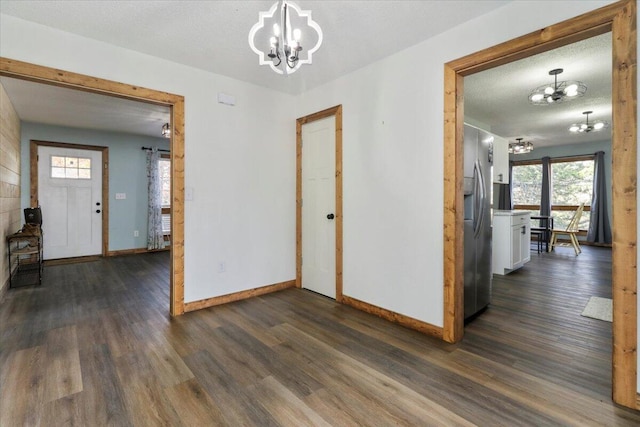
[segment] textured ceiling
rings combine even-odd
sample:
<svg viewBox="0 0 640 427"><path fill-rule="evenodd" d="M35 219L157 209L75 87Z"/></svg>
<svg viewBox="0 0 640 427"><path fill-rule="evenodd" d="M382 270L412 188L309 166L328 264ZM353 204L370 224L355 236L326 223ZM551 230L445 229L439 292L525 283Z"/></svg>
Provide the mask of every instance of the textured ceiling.
<svg viewBox="0 0 640 427"><path fill-rule="evenodd" d="M15 1L1 0L0 12L152 55L289 93L300 93L424 40L451 27L508 3L508 1L297 1L303 10L312 10L314 20L320 24L324 33L324 44L314 56L314 63L287 77L277 75L268 66L259 66L257 57L247 44L248 32L258 18L258 12L267 10L274 1ZM465 112L468 119L512 141L519 136L532 141L538 146L610 139L610 129L597 133L575 135L566 131L569 125L583 119L582 111L593 110L592 119L611 120L611 36L607 34L470 76L465 78ZM29 83L13 81L4 85L22 120L157 136L159 127L168 120L168 112L151 105ZM582 80L588 87L586 96L567 103L542 107L530 106L526 98L533 88L554 81L547 72L554 68L564 68L560 79ZM371 28L380 36L371 44Z"/></svg>
<svg viewBox="0 0 640 427"><path fill-rule="evenodd" d="M574 134L567 130L572 123L585 121L584 111L593 111L588 120L604 120L611 123L611 82L612 76L611 33L602 35L466 77L464 82L465 88L465 119L512 141L519 137L532 142L537 147L609 140L612 127L598 132ZM532 90L541 85L553 83L553 77L547 73L554 68L563 68L564 72L558 76L558 80L579 80L587 85L586 95L567 102L543 106L534 106L529 103L528 96Z"/></svg>
<svg viewBox="0 0 640 427"><path fill-rule="evenodd" d="M183 64L289 93L300 93L355 70L508 3L510 1L412 1L408 0L376 1L295 1L304 10L311 10L313 18L320 26L324 34L323 44L314 55L314 63L287 77L276 74L267 66L258 66L258 57L248 45L248 32L258 20L258 12L268 10L275 1L62 1L19 1L1 0L0 13L6 14Z"/></svg>
<svg viewBox="0 0 640 427"><path fill-rule="evenodd" d="M6 77L0 77L0 82L5 89L19 117L23 121L80 128L110 131L159 137L163 123L169 122L170 116L169 108L161 106L59 87Z"/></svg>

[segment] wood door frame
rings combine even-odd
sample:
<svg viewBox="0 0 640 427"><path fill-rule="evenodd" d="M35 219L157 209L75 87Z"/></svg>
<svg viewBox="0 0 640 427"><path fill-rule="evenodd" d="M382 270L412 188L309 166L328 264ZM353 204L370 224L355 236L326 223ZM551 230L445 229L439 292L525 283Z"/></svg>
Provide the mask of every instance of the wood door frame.
<svg viewBox="0 0 640 427"><path fill-rule="evenodd" d="M296 287L301 288L302 284L302 171L302 125L333 116L335 117L335 221L336 225L335 236L335 260L336 270L335 274L336 296L336 302L343 302L343 274L343 213L342 172L342 105L338 105L303 117L296 119L296 282Z"/></svg>
<svg viewBox="0 0 640 427"><path fill-rule="evenodd" d="M109 245L109 236L108 232L109 228L109 167L109 151L108 147L46 141L30 140L30 206L33 207L39 206L38 189L39 182L38 175L38 147L43 146L54 147L66 149L75 149L97 151L102 152L102 189L101 203L102 205L102 256L107 256Z"/></svg>
<svg viewBox="0 0 640 427"><path fill-rule="evenodd" d="M184 177L185 173L184 136L184 100L183 96L99 78L6 58L0 56L0 75L15 78L127 99L169 107L171 131L170 146L172 164L171 171L172 215L171 230L170 293L169 309L171 317L184 314Z"/></svg>
<svg viewBox="0 0 640 427"><path fill-rule="evenodd" d="M614 402L632 408L640 409L637 397L637 162L637 36L636 29L637 13L635 0L624 0L450 62L444 65L444 302L443 339L449 342L456 342L462 339L464 331L463 298L463 165L464 77L488 69L608 32L612 32L612 105L613 109L612 158L612 211L613 237L612 260L613 327L612 384Z"/></svg>

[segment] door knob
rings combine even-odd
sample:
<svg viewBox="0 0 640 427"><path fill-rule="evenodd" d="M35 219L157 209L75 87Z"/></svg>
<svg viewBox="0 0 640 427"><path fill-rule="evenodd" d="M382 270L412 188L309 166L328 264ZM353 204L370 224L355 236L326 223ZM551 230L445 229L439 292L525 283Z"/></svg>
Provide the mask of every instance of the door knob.
<svg viewBox="0 0 640 427"><path fill-rule="evenodd" d="M332 213L331 213L327 215L327 219L331 220L335 218L334 214Z"/></svg>
<svg viewBox="0 0 640 427"><path fill-rule="evenodd" d="M98 209L97 211L96 209L96 213L100 213L102 211Z"/></svg>

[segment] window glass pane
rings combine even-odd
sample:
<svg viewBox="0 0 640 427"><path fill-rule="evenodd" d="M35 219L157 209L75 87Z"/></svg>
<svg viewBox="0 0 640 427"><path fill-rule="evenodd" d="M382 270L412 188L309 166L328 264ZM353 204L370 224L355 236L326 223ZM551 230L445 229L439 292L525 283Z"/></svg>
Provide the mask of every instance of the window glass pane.
<svg viewBox="0 0 640 427"><path fill-rule="evenodd" d="M593 182L594 164L593 160L557 163L551 164L552 178L552 204L561 205L579 205L581 202L588 206L591 202Z"/></svg>
<svg viewBox="0 0 640 427"><path fill-rule="evenodd" d="M66 170L65 168L65 177L68 178L73 179L77 179L78 177L78 169L67 168Z"/></svg>
<svg viewBox="0 0 640 427"><path fill-rule="evenodd" d="M52 167L51 172L51 177L54 178L65 178L65 170L64 168L56 167Z"/></svg>
<svg viewBox="0 0 640 427"><path fill-rule="evenodd" d="M83 179L91 179L91 170L89 169L79 169L78 172L78 178Z"/></svg>
<svg viewBox="0 0 640 427"><path fill-rule="evenodd" d="M51 166L54 167L64 167L65 163L65 159L64 157L56 156L52 156L51 159Z"/></svg>
<svg viewBox="0 0 640 427"><path fill-rule="evenodd" d="M170 186L171 182L171 163L169 159L160 159L159 162L159 174L161 182L162 206L167 207L171 207L171 190Z"/></svg>
<svg viewBox="0 0 640 427"><path fill-rule="evenodd" d="M65 164L66 167L69 168L77 168L78 162L78 158L74 157L66 157Z"/></svg>
<svg viewBox="0 0 640 427"><path fill-rule="evenodd" d="M594 160L579 161L556 163L551 164L552 184L552 204L564 206L577 206L583 202L588 207L591 203L593 186ZM554 210L553 214L556 228L566 228L574 215L575 209L567 211L562 211ZM584 211L579 222L579 229L583 230L587 230L589 225L590 212Z"/></svg>
<svg viewBox="0 0 640 427"><path fill-rule="evenodd" d="M90 169L91 167L91 159L87 158L79 158L78 163L78 167L84 169Z"/></svg>
<svg viewBox="0 0 640 427"><path fill-rule="evenodd" d="M539 205L541 199L542 177L542 164L535 164L533 165L521 165L513 167L513 174L512 178L513 182L512 199L513 204L530 205Z"/></svg>

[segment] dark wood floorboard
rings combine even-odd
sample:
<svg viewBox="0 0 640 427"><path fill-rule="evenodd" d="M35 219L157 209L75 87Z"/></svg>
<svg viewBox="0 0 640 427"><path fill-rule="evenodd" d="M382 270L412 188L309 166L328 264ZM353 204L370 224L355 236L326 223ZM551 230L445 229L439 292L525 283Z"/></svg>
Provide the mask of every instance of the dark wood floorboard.
<svg viewBox="0 0 640 427"><path fill-rule="evenodd" d="M46 266L43 286L10 290L0 306L0 426L101 425L126 426L304 426L477 425L481 426L640 425L640 413L615 406L611 401L611 323L579 316L590 296L611 297L611 250L586 246L578 257L560 247L555 253L532 254L531 263L507 276L494 276L492 306L465 327L465 340L453 346L303 290L293 289L191 313L175 319L168 317L169 253L157 253L92 260L88 262Z"/></svg>

